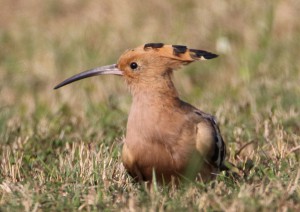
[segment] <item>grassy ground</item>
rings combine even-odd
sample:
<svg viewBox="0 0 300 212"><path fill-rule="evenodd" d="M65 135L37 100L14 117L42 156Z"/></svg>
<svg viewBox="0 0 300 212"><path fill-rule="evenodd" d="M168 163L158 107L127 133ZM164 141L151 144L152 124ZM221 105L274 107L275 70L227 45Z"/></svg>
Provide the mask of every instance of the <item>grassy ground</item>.
<svg viewBox="0 0 300 212"><path fill-rule="evenodd" d="M209 1L187 0L163 1L159 0L147 1L66 1L29 1L0 1L0 211L51 211L88 210L158 211L196 210L203 209L209 211L300 211L300 205L300 132L299 111L300 105L300 62L299 58L300 40L299 1L294 0L258 1ZM122 79L112 76L106 76L85 80L56 91L52 89L57 83L69 76L92 67L115 63L118 57L124 50L149 42L161 42L173 44L184 44L194 48L206 49L220 54L219 59L193 64L175 73L175 81L182 98L205 111L216 115L228 148L228 160L245 172L239 177L227 176L222 172L214 182L205 184L198 182L178 188L173 187L165 188L158 187L149 192L139 185L133 184L121 164L120 154L131 100Z"/></svg>

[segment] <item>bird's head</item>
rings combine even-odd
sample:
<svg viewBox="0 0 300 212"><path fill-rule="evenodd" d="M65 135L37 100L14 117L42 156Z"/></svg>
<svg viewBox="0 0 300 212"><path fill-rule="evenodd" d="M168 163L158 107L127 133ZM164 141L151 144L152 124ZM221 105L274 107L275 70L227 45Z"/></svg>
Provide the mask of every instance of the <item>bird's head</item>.
<svg viewBox="0 0 300 212"><path fill-rule="evenodd" d="M124 52L119 59L117 64L99 67L80 73L69 78L57 85L55 89L59 88L70 83L89 77L107 74L119 75L123 76L130 87L140 84L148 85L151 83L158 82L162 79L164 79L166 75L169 76L172 71L194 61L211 59L217 57L217 55L203 50L190 49L185 46L179 45L165 45L161 43L149 43L133 49L130 49Z"/></svg>

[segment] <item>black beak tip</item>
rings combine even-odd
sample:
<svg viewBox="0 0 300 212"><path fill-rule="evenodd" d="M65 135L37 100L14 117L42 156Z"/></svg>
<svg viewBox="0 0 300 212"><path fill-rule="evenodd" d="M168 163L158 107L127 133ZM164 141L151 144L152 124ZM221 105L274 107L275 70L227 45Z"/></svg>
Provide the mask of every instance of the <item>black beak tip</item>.
<svg viewBox="0 0 300 212"><path fill-rule="evenodd" d="M57 85L52 89L56 90L60 88L61 87L60 83L59 85Z"/></svg>

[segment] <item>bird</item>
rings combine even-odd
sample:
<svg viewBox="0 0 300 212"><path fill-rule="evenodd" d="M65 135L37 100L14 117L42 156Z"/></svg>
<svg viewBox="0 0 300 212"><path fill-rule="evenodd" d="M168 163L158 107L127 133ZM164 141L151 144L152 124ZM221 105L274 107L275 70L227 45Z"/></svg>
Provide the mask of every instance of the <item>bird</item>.
<svg viewBox="0 0 300 212"><path fill-rule="evenodd" d="M58 84L54 89L59 88L75 81L94 76L110 74L123 77L132 96L132 102L127 122L126 133L122 149L122 161L125 168L136 182L157 182L161 184L167 184L174 182L199 180L206 182L215 179L216 175L225 169L226 146L221 134L220 129L214 116L204 112L188 103L181 100L172 80L174 71L192 62L216 58L219 55L203 50L191 49L183 45L169 45L162 43L149 43L127 50L119 57L118 63L91 69L75 75Z"/></svg>

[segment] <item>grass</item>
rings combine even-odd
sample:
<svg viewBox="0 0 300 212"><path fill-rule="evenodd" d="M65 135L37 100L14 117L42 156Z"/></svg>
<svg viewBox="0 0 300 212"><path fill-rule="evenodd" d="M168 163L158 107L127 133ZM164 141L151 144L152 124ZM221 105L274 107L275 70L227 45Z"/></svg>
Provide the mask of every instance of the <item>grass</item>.
<svg viewBox="0 0 300 212"><path fill-rule="evenodd" d="M0 3L0 163L0 211L69 211L73 210L96 211L100 210L147 211L180 211L184 210L229 211L299 211L300 207L300 132L299 114L300 102L300 63L298 57L300 46L300 25L297 14L300 4L294 0L257 2L243 1L211 2L191 0L183 1L153 1L149 2L131 1L102 2L88 1L28 1L4 1ZM156 187L150 192L140 185L133 183L122 166L120 156L131 99L122 79L108 76L85 80L57 91L53 90L54 85L69 76L92 67L114 63L125 49L137 46L147 42L161 42L173 44L185 44L191 47L205 49L220 54L219 59L193 64L175 73L175 81L182 98L205 111L216 115L228 148L228 160L239 168L240 172L238 176L221 173L216 180L206 184L198 182L178 187Z"/></svg>

